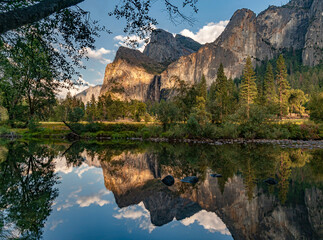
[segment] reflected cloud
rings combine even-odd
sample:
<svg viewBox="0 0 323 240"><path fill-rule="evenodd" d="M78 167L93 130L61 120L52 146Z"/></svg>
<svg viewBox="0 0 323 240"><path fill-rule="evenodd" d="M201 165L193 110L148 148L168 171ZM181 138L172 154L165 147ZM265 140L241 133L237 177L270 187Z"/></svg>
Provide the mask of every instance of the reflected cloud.
<svg viewBox="0 0 323 240"><path fill-rule="evenodd" d="M107 190L101 190L98 194L87 196L83 196L79 197L79 198L76 203L79 204L80 207L87 207L91 205L92 204L96 204L102 207L103 206L110 203L111 202L103 199L100 199L104 196L109 194L110 192L105 191Z"/></svg>
<svg viewBox="0 0 323 240"><path fill-rule="evenodd" d="M182 224L186 226L190 225L196 222L200 225L204 227L204 229L208 230L213 233L215 232L219 232L226 235L231 235L225 224L223 222L215 213L211 212L207 212L206 210L202 210L192 216L181 221Z"/></svg>
<svg viewBox="0 0 323 240"><path fill-rule="evenodd" d="M73 166L68 166L67 161L65 156L61 157L59 157L54 159L55 167L55 173L60 172L66 174L71 173L73 170Z"/></svg>
<svg viewBox="0 0 323 240"><path fill-rule="evenodd" d="M61 220L57 220L59 221L54 221L52 222L52 226L50 228L51 231L54 231L58 225L63 223L65 221Z"/></svg>
<svg viewBox="0 0 323 240"><path fill-rule="evenodd" d="M139 224L139 228L140 228L144 230L148 230L150 234L156 227L151 223L149 211L144 206L143 202L141 202L137 205L131 206L121 209L118 210L118 214L112 215L116 218L120 220L123 219L127 219L136 220Z"/></svg>
<svg viewBox="0 0 323 240"><path fill-rule="evenodd" d="M87 164L83 163L82 164L79 168L76 168L78 169L74 172L79 176L77 177L82 178L82 175L86 172L90 170L96 168L92 166L88 166Z"/></svg>

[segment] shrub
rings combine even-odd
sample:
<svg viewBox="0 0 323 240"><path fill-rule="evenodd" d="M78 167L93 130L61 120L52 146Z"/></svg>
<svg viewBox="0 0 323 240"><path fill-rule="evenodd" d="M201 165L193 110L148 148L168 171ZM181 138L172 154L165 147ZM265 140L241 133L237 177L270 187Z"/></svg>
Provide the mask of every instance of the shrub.
<svg viewBox="0 0 323 240"><path fill-rule="evenodd" d="M318 125L317 125L313 123L305 123L307 124L303 124L300 126L300 130L302 139L319 139L319 130Z"/></svg>
<svg viewBox="0 0 323 240"><path fill-rule="evenodd" d="M199 136L200 132L200 126L195 116L193 115L191 115L187 122L186 127L186 131L189 135L190 137L194 137Z"/></svg>
<svg viewBox="0 0 323 240"><path fill-rule="evenodd" d="M235 124L229 122L225 122L221 127L219 130L218 134L220 138L226 138L230 139L234 138L238 138L240 134L240 130L238 128Z"/></svg>
<svg viewBox="0 0 323 240"><path fill-rule="evenodd" d="M212 139L217 138L217 133L218 133L217 129L215 125L210 123L207 123L203 126L202 131L202 135L203 137Z"/></svg>
<svg viewBox="0 0 323 240"><path fill-rule="evenodd" d="M185 138L187 137L187 133L186 130L185 125L179 124L175 124L177 125L173 125L170 129L169 132L171 132L171 138L178 139Z"/></svg>

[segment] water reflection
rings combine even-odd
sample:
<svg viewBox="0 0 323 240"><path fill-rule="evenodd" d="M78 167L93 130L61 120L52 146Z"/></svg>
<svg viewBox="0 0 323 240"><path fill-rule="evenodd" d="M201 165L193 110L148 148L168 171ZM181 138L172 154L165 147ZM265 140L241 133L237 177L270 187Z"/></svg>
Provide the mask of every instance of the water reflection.
<svg viewBox="0 0 323 240"><path fill-rule="evenodd" d="M45 235L50 239L59 239L58 227L69 226L66 220L55 218L64 212L63 216L78 215L82 209L91 209L97 229L102 224L101 217L111 225L108 236L122 239L144 238L139 229L147 232L152 239L160 239L171 236L183 237L186 233L188 238L214 238L213 233L220 239L230 238L239 239L319 239L323 237L323 193L322 165L323 150L282 149L278 147L265 145L192 146L184 145L124 143L87 143L77 142L70 145L63 144L43 145L31 143L11 143L2 146L0 156L5 156L6 160L0 163L0 182L1 236L40 238L46 221L54 207L51 221L45 229ZM197 176L200 181L195 185L179 182L185 176ZM169 187L162 183L161 179L168 175L174 176L175 184ZM54 186L57 181L57 174L62 174L61 184L56 185L60 192L59 198ZM278 181L278 185L269 185L263 181L270 177ZM76 239L87 239L87 235L72 235ZM210 175L219 172L223 177L215 178ZM136 222L135 226L128 227L128 221ZM87 228L88 233L94 228ZM125 225L128 230L123 232Z"/></svg>

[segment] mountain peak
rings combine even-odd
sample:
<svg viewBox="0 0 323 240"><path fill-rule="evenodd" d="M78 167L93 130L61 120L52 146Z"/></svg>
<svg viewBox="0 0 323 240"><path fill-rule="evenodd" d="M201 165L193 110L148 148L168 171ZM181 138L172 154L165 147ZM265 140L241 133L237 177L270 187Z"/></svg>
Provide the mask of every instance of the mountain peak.
<svg viewBox="0 0 323 240"><path fill-rule="evenodd" d="M150 42L145 48L143 53L158 62L166 64L166 65L178 59L183 56L190 54L197 51L202 45L190 38L178 34L178 35L174 36L173 34L161 29L157 29L152 32Z"/></svg>

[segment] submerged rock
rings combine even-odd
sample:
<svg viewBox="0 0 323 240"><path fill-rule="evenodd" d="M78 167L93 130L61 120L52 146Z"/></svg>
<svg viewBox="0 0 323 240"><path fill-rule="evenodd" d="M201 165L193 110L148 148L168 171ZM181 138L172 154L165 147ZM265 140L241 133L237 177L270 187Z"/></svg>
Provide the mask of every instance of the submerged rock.
<svg viewBox="0 0 323 240"><path fill-rule="evenodd" d="M223 175L214 173L209 175L212 177L223 177L221 176Z"/></svg>
<svg viewBox="0 0 323 240"><path fill-rule="evenodd" d="M263 181L266 183L272 185L276 185L278 182L276 179L272 178L268 178Z"/></svg>
<svg viewBox="0 0 323 240"><path fill-rule="evenodd" d="M181 180L181 182L194 184L198 182L198 178L195 176L187 176L189 177L185 177L185 178Z"/></svg>
<svg viewBox="0 0 323 240"><path fill-rule="evenodd" d="M173 185L175 181L173 176L169 175L164 178L162 180L163 183L168 186L172 186Z"/></svg>

